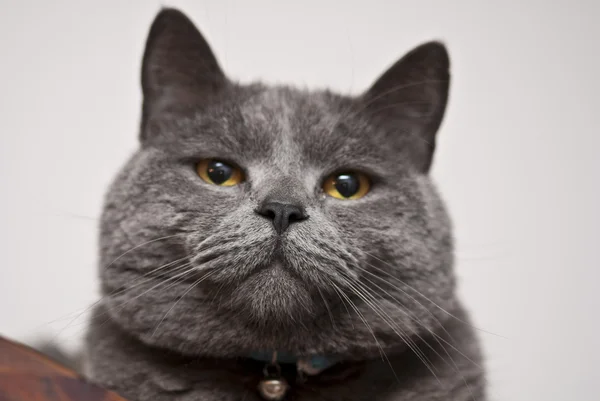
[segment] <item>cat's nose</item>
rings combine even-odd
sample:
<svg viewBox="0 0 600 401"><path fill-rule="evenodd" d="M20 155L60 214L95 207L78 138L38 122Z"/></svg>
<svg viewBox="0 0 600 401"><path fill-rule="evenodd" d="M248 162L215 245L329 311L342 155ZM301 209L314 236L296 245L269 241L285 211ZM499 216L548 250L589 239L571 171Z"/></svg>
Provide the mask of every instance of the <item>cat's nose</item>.
<svg viewBox="0 0 600 401"><path fill-rule="evenodd" d="M285 232L291 223L302 221L308 218L303 207L297 204L271 201L267 201L260 205L256 212L261 215L271 219L274 227L278 234Z"/></svg>

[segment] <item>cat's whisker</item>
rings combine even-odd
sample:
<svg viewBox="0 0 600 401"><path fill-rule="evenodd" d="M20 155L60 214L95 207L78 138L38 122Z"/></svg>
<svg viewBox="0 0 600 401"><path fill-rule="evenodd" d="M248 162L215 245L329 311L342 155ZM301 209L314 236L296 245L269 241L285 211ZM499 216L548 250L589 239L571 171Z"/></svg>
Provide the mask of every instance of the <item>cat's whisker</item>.
<svg viewBox="0 0 600 401"><path fill-rule="evenodd" d="M107 294L107 296L114 296L119 295L124 292L129 291L145 283L153 280L156 278L163 278L165 273L161 271L166 269L183 261L188 260L191 255L186 255L186 256L171 262L167 263L144 274L132 282L137 284L129 286L119 291ZM169 270L169 272L173 272L179 270L181 266ZM156 272L162 272L160 273L155 276ZM141 280L141 282L137 282Z"/></svg>
<svg viewBox="0 0 600 401"><path fill-rule="evenodd" d="M187 294L194 288L206 279L217 272L214 270L210 271L203 276L192 284L189 287L170 308L159 322L153 331L151 337L154 337L158 329L168 315L184 297Z"/></svg>
<svg viewBox="0 0 600 401"><path fill-rule="evenodd" d="M441 342L443 342L449 346L467 360L479 368L483 368L481 366L466 355L452 344L427 327L422 321L415 316L415 320L410 316L414 314L399 305L396 305L398 309L407 314L407 316L418 323L430 333L438 344L444 351L450 360L456 372L459 373L471 396L475 401L475 398L470 385L468 384L464 375L460 370L454 359L446 348ZM420 306L437 322L439 326L452 341L456 342L450 333L446 329L439 319L420 302L402 289L392 284L388 281L359 266L356 266L362 271L380 280L396 289L398 289L414 301ZM383 293L388 295L397 302L401 302L387 291L370 280L363 278L377 286ZM435 350L434 352L443 360L445 360ZM374 268L377 267L367 262L368 265ZM425 343L431 348L432 348L426 341Z"/></svg>
<svg viewBox="0 0 600 401"><path fill-rule="evenodd" d="M395 280L413 291L417 294L422 297L444 313L458 321L474 329L488 334L507 339L506 337L499 334L493 333L483 329L474 326L460 318L443 308L425 295L402 280L395 276L389 272L375 265L368 264L373 268ZM397 268L396 267L372 254L363 250L362 252L371 257L385 264L393 269ZM398 287L396 288L409 296L405 291Z"/></svg>
<svg viewBox="0 0 600 401"><path fill-rule="evenodd" d="M104 315L108 315L110 311L118 308L122 309L125 305L146 294L162 285L167 283L175 279L179 279L179 277L183 276L183 280L185 280L185 276L196 271L193 266L191 269L188 269L184 272L161 282L133 298L127 300L122 303L109 308L108 307L102 312L97 313L95 317L99 317ZM170 285L163 289L164 290L171 288L181 282L176 282ZM68 328L68 326L61 330L54 338L58 338L62 332ZM192 263L188 263L184 265L179 267L178 270L189 266ZM112 318L108 317L103 324L107 322ZM109 296L104 296L99 302L103 300Z"/></svg>
<svg viewBox="0 0 600 401"><path fill-rule="evenodd" d="M75 324L75 320L74 320L70 322L54 336L52 338L51 342L55 340L62 335L63 332L74 327L87 325L88 322L84 321L76 323ZM109 310L105 310L107 311L100 312L95 315L98 317L105 315L108 315ZM122 304L115 306L117 307L121 306ZM164 289L167 289L172 286L168 286L168 287ZM110 316L109 318L106 320L110 320ZM124 304L127 303L128 302L124 302ZM109 309L113 309L115 308L111 308ZM83 315L84 311L81 315Z"/></svg>
<svg viewBox="0 0 600 401"><path fill-rule="evenodd" d="M84 308L81 312L77 313L77 315L68 322L52 339L54 340L60 336L64 330L66 330L70 327L87 312L94 308L94 307L102 302L107 298L111 296L115 296L131 290L153 279L154 278L150 277L142 282L130 287L105 295L90 305ZM150 273L155 272L178 263L181 261L186 259L188 257L184 257L175 261L165 264L161 266L142 276L142 278ZM61 318L55 320L52 322L69 319L72 313ZM174 269L176 271L183 267L179 267ZM53 323L49 322L48 324Z"/></svg>
<svg viewBox="0 0 600 401"><path fill-rule="evenodd" d="M191 268L185 270L184 272L180 273L160 282L149 289L139 294L132 298L128 299L122 303L114 306L109 309L114 309L118 308L122 309L124 306L137 299L143 296L157 288L171 281L175 281L181 277L197 271L196 267L192 266ZM193 263L188 263L181 267L181 268L185 267L189 267ZM166 287L169 288L171 287Z"/></svg>
<svg viewBox="0 0 600 401"><path fill-rule="evenodd" d="M448 357L451 363L447 362L434 348L417 333L413 331L421 340L425 344L443 361L453 368L461 377L465 385L468 389L474 401L475 401L475 398L471 388L463 374L460 370L454 359L450 354L446 347L439 341L441 340L447 344L474 365L481 368L481 366L468 357L454 346L425 325L421 320L408 310L402 307L401 302L387 291L370 280L362 277L367 281L373 284L381 291L395 301L400 303L400 305L393 304L396 308L406 315L412 320L430 333L439 346L443 349L445 353ZM431 316L432 316L451 339L452 337L435 316L428 311ZM367 271L366 271L368 274L373 274ZM380 277L373 275L378 278ZM421 303L420 305L424 307Z"/></svg>
<svg viewBox="0 0 600 401"><path fill-rule="evenodd" d="M220 295L221 291L224 287L227 284L225 283L227 282L223 281L216 290L214 295L209 303L209 305L213 305L218 295ZM219 302L217 305L217 309L218 311L221 307L221 298L219 298Z"/></svg>
<svg viewBox="0 0 600 401"><path fill-rule="evenodd" d="M335 330L337 329L332 312L327 301L320 288L317 285L317 289L319 293L321 298L323 301L328 313L330 320L332 324L333 329Z"/></svg>
<svg viewBox="0 0 600 401"><path fill-rule="evenodd" d="M52 215L54 217L69 217L75 219L82 220L86 220L96 222L100 220L98 217L94 217L82 215L75 213L68 212L64 211L60 212L59 212Z"/></svg>
<svg viewBox="0 0 600 401"><path fill-rule="evenodd" d="M169 290L174 287L175 287L188 279L187 275L183 275L175 280L170 284L166 287L160 289L160 291L164 291L162 292ZM189 264L188 266L184 266L184 268L189 267ZM196 268L192 268L198 272Z"/></svg>
<svg viewBox="0 0 600 401"><path fill-rule="evenodd" d="M393 304L395 308L405 315L410 319L416 323L430 332L438 342L441 347L444 348L441 344L437 339L437 335L431 330L425 326L421 320L413 316L415 315L401 305ZM416 330L411 329L412 334L414 335L433 352L441 359L444 360L444 358L439 354L435 348L430 345ZM380 291L392 298L393 301L400 302L388 292L384 289L372 281L368 279L363 277L363 279L375 286ZM374 296L372 295L373 302L377 302ZM365 286L365 291L369 288Z"/></svg>
<svg viewBox="0 0 600 401"><path fill-rule="evenodd" d="M467 388L473 400L475 400L475 397L471 388L463 374L445 346L441 344L440 340L449 346L467 360L479 368L483 368L481 366L466 355L452 344L440 336L435 333L427 327L417 318L417 322L424 328L431 333L438 344L444 351L449 358L455 371L460 375L463 382ZM400 288L391 284L390 282L358 266L359 269L393 287L398 289L408 296L424 309L438 324L445 333L452 341L456 342L452 335L448 332L444 326L434 314L430 311L420 302L409 294L408 294ZM398 299L385 290L378 286L383 292L391 297L397 302L401 302ZM398 309L404 311L404 309L397 305ZM371 267L376 267L372 265L367 262ZM443 361L444 359L436 352ZM407 311L410 315L410 311Z"/></svg>
<svg viewBox="0 0 600 401"><path fill-rule="evenodd" d="M341 302L345 309L349 318L351 318L351 314L343 298L342 298L337 290L335 290L336 293ZM354 323L352 319L349 319L350 323L352 324L352 328L355 329ZM330 286L332 282L332 280L327 280L330 282Z"/></svg>
<svg viewBox="0 0 600 401"><path fill-rule="evenodd" d="M105 295L87 307L85 307L80 311L76 310L53 320L45 323L45 325L51 324L59 321L71 319L72 314L78 315L72 320L76 320L82 315L101 302L105 298L108 296L114 296L130 290L136 287L154 279L154 277L150 277L135 285L125 288L116 292L113 292ZM186 259L191 255L187 255L187 256L165 264L146 273L133 281L135 282L143 279L144 277L149 276L161 270L165 269ZM173 269L177 271L177 268Z"/></svg>
<svg viewBox="0 0 600 401"><path fill-rule="evenodd" d="M394 369L392 364L376 336L374 332L368 323L364 316L357 307L352 301L339 287L339 286L332 281L330 283L334 289L341 297L345 298L348 303L352 309L356 312L360 320L364 323L368 330L374 338L375 342L379 349L383 360L387 361L394 376L399 383L400 381Z"/></svg>
<svg viewBox="0 0 600 401"><path fill-rule="evenodd" d="M358 282L354 281L354 285L348 281L345 285L349 285L355 294L381 318L402 340L421 361L428 370L434 375L435 379L439 382L439 379L433 369L433 365L427 357L410 338L379 305L371 301L374 299L371 293L364 290L364 286L360 285Z"/></svg>
<svg viewBox="0 0 600 401"><path fill-rule="evenodd" d="M105 266L104 265L104 269L108 269L109 268L115 263L123 257L132 252L140 248L149 244L168 239L174 238L180 236L188 234L186 233L179 233L177 234L161 237L151 240L147 241L135 246L117 257L111 262Z"/></svg>
<svg viewBox="0 0 600 401"><path fill-rule="evenodd" d="M397 305L398 308L414 321L430 332L439 343L440 340L446 344L476 366L480 368L482 367L467 356L452 344L425 326L420 319L411 317L412 313L408 310ZM363 268L359 267L359 269L368 274L401 291L408 296L420 306L436 321L439 326L452 341L455 341L436 316L432 313L420 302L409 294L408 294L384 279L376 275ZM370 282L387 295L397 302L401 302L399 300L387 291L367 278L362 278ZM444 347L440 343L440 346Z"/></svg>

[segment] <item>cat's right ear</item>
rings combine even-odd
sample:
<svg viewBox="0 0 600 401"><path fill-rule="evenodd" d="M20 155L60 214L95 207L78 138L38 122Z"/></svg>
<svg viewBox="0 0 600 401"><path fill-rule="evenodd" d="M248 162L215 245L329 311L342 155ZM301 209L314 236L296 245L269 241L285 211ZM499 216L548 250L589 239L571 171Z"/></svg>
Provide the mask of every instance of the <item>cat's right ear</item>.
<svg viewBox="0 0 600 401"><path fill-rule="evenodd" d="M227 80L218 63L216 58L209 45L190 19L177 9L165 8L158 13L153 22L147 40L142 65L142 85L144 101L143 112L143 121L147 118L153 108L175 103L188 102L197 102L203 99L209 99L227 84Z"/></svg>

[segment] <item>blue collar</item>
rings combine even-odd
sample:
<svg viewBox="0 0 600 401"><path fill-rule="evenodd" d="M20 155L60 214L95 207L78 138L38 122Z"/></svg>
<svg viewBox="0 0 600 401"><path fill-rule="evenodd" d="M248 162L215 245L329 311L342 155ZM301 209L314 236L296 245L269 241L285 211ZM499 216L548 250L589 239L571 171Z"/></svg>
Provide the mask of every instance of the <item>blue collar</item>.
<svg viewBox="0 0 600 401"><path fill-rule="evenodd" d="M334 358L326 357L322 355L316 355L305 357L298 357L290 353L279 351L277 351L276 360L276 364L296 364L299 370L301 370L310 375L314 375L319 373L326 369L330 368L338 362L338 360ZM266 363L272 363L273 351L258 351L250 353L249 358Z"/></svg>

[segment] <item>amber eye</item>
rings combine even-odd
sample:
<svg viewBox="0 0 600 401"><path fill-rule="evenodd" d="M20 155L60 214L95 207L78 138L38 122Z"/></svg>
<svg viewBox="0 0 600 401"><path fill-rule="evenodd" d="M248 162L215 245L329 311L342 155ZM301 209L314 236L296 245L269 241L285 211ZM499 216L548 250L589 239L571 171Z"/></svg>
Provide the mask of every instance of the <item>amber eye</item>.
<svg viewBox="0 0 600 401"><path fill-rule="evenodd" d="M206 182L214 185L225 186L233 186L243 182L245 178L242 170L238 167L228 163L213 159L205 159L196 164L196 169L199 176Z"/></svg>
<svg viewBox="0 0 600 401"><path fill-rule="evenodd" d="M323 189L326 194L338 199L351 200L360 198L367 194L370 188L370 182L366 175L359 173L337 173L326 179L323 185Z"/></svg>

